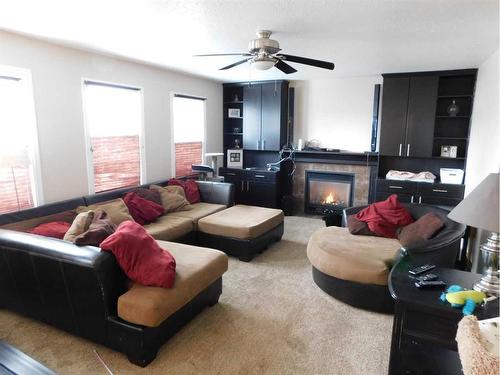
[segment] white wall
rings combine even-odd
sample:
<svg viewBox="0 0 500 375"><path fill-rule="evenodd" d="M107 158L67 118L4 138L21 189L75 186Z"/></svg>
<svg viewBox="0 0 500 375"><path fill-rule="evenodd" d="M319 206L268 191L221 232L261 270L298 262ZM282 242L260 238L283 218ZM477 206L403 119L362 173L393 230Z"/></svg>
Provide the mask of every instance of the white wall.
<svg viewBox="0 0 500 375"><path fill-rule="evenodd" d="M479 66L471 123L471 127L466 172L466 194L473 190L490 172L498 172L500 167L500 130L499 107L499 50L498 50Z"/></svg>
<svg viewBox="0 0 500 375"><path fill-rule="evenodd" d="M31 70L32 74L39 140L44 199L45 203L87 194L88 188L82 103L81 80L85 78L120 83L143 88L144 102L146 163L146 175L149 182L170 177L171 167L170 92L173 91L207 98L206 102L207 114L207 143L206 152L222 152L222 88L220 83L150 66L56 45L10 33L0 31L0 65L8 65Z"/></svg>
<svg viewBox="0 0 500 375"><path fill-rule="evenodd" d="M290 86L295 87L295 121L294 138L295 144L300 137L305 141L315 139L320 141L321 147L334 148L361 152L370 150L374 85L382 82L382 76L368 76L370 77L338 78L326 80L292 81Z"/></svg>

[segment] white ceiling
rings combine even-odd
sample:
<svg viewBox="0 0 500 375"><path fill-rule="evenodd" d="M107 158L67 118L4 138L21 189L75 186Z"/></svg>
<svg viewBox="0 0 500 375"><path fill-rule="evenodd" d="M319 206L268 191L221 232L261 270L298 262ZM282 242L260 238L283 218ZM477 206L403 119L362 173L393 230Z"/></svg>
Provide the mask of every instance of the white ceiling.
<svg viewBox="0 0 500 375"><path fill-rule="evenodd" d="M226 82L233 81L263 79L309 79L369 75L387 72L431 70L476 67L499 47L499 19L498 0L259 0L4 0L0 3L0 28L31 35L66 45L108 53ZM334 72L291 63L299 72L288 76L275 69L264 72L255 71L245 64L227 71L218 71L220 67L238 61L239 57L193 57L194 53L245 52L250 39L254 38L256 29L268 29L274 32L272 37L278 40L284 53L332 61L337 65Z"/></svg>

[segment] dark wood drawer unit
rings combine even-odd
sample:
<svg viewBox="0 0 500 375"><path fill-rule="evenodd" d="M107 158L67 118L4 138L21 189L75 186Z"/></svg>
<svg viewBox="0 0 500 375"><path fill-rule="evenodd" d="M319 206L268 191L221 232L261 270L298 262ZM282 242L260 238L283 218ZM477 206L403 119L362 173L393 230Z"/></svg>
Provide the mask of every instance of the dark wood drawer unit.
<svg viewBox="0 0 500 375"><path fill-rule="evenodd" d="M454 207L463 199L465 185L448 184L434 183L435 184L428 183L405 181L378 179L376 185L376 201L384 200L392 194L397 194L400 201L406 203L422 203L441 206Z"/></svg>
<svg viewBox="0 0 500 375"><path fill-rule="evenodd" d="M219 174L224 177L225 181L235 185L235 200L236 204L242 204L251 205L274 208L281 208L281 198L282 192L281 175L281 171L270 171L258 169L239 169L221 168Z"/></svg>

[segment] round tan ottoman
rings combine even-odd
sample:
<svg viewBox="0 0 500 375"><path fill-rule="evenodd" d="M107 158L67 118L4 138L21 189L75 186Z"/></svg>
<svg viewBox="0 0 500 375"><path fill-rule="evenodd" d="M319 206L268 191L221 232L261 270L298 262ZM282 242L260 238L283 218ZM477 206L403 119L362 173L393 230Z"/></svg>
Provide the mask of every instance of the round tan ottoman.
<svg viewBox="0 0 500 375"><path fill-rule="evenodd" d="M336 298L353 306L380 312L393 312L393 302L387 287L389 273L395 257L398 253L401 246L398 240L372 236L351 235L347 229L333 226L323 228L315 232L308 241L307 255L313 267L313 280L322 290Z"/></svg>

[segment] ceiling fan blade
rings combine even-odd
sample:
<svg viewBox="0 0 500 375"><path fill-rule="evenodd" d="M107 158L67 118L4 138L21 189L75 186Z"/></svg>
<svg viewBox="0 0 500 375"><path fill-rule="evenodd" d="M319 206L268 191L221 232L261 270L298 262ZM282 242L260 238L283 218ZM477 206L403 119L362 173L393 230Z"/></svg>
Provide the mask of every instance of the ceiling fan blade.
<svg viewBox="0 0 500 375"><path fill-rule="evenodd" d="M251 54L247 53L222 53L220 54L206 54L194 55L194 57L203 57L220 56L251 56Z"/></svg>
<svg viewBox="0 0 500 375"><path fill-rule="evenodd" d="M287 61L313 66L326 69L333 70L335 66L333 63L324 61L307 58L296 56L284 54L280 54L276 57L282 57Z"/></svg>
<svg viewBox="0 0 500 375"><path fill-rule="evenodd" d="M297 72L297 70L291 66L287 64L281 60L278 60L278 61L274 66L278 69L286 74L289 74Z"/></svg>
<svg viewBox="0 0 500 375"><path fill-rule="evenodd" d="M226 70L236 66L244 63L248 61L249 60L251 59L249 58L245 59L244 59L237 62L224 67L219 69L220 70Z"/></svg>

